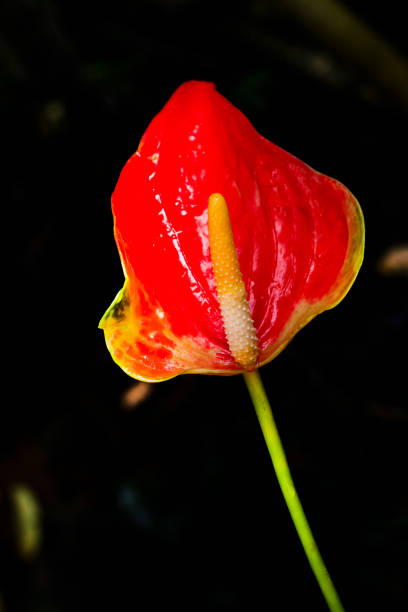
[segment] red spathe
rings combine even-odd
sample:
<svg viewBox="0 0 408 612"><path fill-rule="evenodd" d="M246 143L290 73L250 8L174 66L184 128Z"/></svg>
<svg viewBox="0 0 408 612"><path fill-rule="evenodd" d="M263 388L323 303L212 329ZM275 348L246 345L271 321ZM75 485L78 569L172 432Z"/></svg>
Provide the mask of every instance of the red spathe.
<svg viewBox="0 0 408 612"><path fill-rule="evenodd" d="M271 360L304 324L318 313L337 304L350 287L360 267L363 255L364 227L361 211L355 198L341 183L319 173L259 135L244 115L216 91L212 83L191 81L182 85L148 127L135 154L124 167L112 198L116 238L127 280L125 289L106 314L101 323L114 359L132 376L145 380L162 380L186 371L233 373L243 371L229 352L218 301L209 247L208 228L208 198L213 193L221 193L227 202L236 249L259 345L259 365Z"/></svg>

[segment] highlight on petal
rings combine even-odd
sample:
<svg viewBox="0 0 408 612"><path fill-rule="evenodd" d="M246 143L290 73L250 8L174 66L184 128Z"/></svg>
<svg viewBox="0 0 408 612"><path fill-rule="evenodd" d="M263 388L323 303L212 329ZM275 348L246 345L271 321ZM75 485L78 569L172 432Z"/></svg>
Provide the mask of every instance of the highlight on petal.
<svg viewBox="0 0 408 612"><path fill-rule="evenodd" d="M359 204L352 194L340 183L327 177L320 175L333 185L333 189L339 190L337 196L342 195L344 233L343 244L340 243L340 233L341 225L340 218L333 226L329 224L330 234L325 226L326 218L314 218L314 235L311 241L312 256L309 261L308 269L304 274L304 281L303 294L297 301L293 300L292 311L287 320L282 326L279 334L266 346L260 360L260 365L264 365L276 357L286 346L296 333L312 319L323 311L333 308L344 298L354 281L362 264L364 252L364 220ZM344 259L336 274L334 265L341 252L344 252Z"/></svg>
<svg viewBox="0 0 408 612"><path fill-rule="evenodd" d="M336 305L348 291L362 263L364 243L364 222L358 202L341 183L319 173L259 135L243 114L218 93L211 83L191 81L182 85L148 127L137 150L124 167L112 197L116 239L126 279L124 287L101 321L108 347L115 361L132 377L146 381L164 380L185 372L233 374L267 363L281 351L298 330L319 313ZM254 346L244 357L234 343L250 337ZM242 313L243 328L231 331L236 319L235 299ZM227 283L225 273L229 265L232 277Z"/></svg>

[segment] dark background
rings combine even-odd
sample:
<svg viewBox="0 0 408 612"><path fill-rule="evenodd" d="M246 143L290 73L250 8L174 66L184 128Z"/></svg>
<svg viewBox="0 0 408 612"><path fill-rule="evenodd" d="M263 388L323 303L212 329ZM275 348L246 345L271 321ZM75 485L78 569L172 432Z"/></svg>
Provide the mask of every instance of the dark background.
<svg viewBox="0 0 408 612"><path fill-rule="evenodd" d="M387 275L378 263L390 247L407 243L407 73L398 58L408 55L406 23L397 0L385 3L347 2L361 26L377 33L373 49L359 30L344 28L332 2L214 2L175 0L98 2L51 0L4 0L0 16L2 187L5 306L2 349L5 359L0 431L0 612L83 612L108 607L114 611L164 609L237 611L326 609L285 508L256 418L241 378L185 376L155 386L145 401L125 409L123 396L134 383L112 362L97 323L124 281L112 234L110 195L124 163L135 150L143 131L180 83L193 78L214 81L219 91L243 111L262 134L317 169L344 182L359 199L366 217L367 253L358 280L342 304L314 320L262 374L302 502L346 610L408 610L407 384L407 277L399 270ZM13 491L22 486L41 513L39 529L20 521ZM324 20L316 27L307 19L307 4L319 7ZM33 531L42 541L23 552L18 542ZM339 41L329 28L343 30Z"/></svg>

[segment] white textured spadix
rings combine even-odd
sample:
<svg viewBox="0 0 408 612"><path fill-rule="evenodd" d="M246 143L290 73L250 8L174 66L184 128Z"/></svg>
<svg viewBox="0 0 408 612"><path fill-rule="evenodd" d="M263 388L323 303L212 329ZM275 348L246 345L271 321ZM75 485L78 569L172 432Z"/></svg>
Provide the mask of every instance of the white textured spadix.
<svg viewBox="0 0 408 612"><path fill-rule="evenodd" d="M250 311L245 288L241 273L233 236L227 205L224 198L221 194L215 193L209 197L208 216L209 237L210 251L219 302L226 336L230 351L236 362L246 369L253 369L256 365L258 354L258 343L256 333Z"/></svg>

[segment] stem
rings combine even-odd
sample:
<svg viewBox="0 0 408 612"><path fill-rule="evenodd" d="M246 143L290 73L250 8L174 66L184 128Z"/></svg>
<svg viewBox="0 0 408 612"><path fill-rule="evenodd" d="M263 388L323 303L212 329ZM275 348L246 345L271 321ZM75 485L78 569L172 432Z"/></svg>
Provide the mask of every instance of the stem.
<svg viewBox="0 0 408 612"><path fill-rule="evenodd" d="M258 370L243 374L269 451L279 484L297 532L313 572L316 578L329 609L332 612L344 612L344 609L318 549L297 494L269 402L264 389Z"/></svg>

